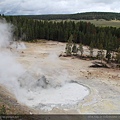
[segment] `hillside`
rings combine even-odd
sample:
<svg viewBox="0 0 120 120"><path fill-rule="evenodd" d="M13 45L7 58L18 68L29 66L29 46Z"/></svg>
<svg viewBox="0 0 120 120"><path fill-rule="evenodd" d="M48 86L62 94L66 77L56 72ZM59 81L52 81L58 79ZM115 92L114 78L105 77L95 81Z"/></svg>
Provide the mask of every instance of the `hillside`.
<svg viewBox="0 0 120 120"><path fill-rule="evenodd" d="M67 19L82 20L80 19L89 20L98 19L113 20L120 20L120 13L106 12L87 12L83 13L71 14L56 14L42 15L27 15L26 17L34 19L47 20L56 20L60 19L63 20Z"/></svg>

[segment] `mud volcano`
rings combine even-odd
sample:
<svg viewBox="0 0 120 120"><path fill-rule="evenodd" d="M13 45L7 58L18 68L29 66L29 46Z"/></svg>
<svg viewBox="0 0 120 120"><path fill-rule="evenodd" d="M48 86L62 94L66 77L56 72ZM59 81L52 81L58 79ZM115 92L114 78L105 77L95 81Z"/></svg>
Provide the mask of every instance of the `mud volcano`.
<svg viewBox="0 0 120 120"><path fill-rule="evenodd" d="M26 73L17 81L19 81L21 89L24 89L24 96L21 98L24 98L20 101L22 102L28 106L39 110L50 111L54 108L68 109L73 108L86 96L89 94L89 90L85 87L81 85L76 82L70 81L63 84L59 83L60 84L54 84L53 85L52 80L47 79L45 75L41 76L38 80L34 80L36 79L28 73ZM33 79L33 82L31 82L31 79Z"/></svg>

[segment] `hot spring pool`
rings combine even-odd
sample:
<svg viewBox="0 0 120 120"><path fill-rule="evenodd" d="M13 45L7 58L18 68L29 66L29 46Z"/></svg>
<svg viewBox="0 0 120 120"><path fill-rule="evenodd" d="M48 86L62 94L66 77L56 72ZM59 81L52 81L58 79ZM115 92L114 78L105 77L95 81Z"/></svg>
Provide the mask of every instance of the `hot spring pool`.
<svg viewBox="0 0 120 120"><path fill-rule="evenodd" d="M89 89L86 87L77 83L78 82L68 82L62 85L52 86L51 85L46 83L46 79L41 78L43 79L39 80L35 83L29 87L24 88L25 90L23 96L22 102L28 106L39 110L46 110L48 111L53 109L54 108L68 108L68 109L72 106L74 106L78 104L81 100L89 94Z"/></svg>

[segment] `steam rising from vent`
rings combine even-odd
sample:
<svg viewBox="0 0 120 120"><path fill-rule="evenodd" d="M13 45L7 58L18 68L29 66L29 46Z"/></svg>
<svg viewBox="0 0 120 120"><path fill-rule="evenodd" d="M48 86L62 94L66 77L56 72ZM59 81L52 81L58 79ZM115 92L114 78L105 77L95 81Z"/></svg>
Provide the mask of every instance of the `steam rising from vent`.
<svg viewBox="0 0 120 120"><path fill-rule="evenodd" d="M16 59L14 54L9 50L10 43L11 43L13 39L12 37L13 29L13 25L6 23L6 21L4 20L0 20L0 83L6 86L11 90L15 92L18 91L19 84L18 84L17 80L19 77L20 76L24 73L24 70L21 65L17 62L16 62L15 58ZM16 92L15 94L17 94Z"/></svg>
<svg viewBox="0 0 120 120"><path fill-rule="evenodd" d="M13 25L6 23L6 21L1 19L0 20L0 48L3 47L8 47L10 43L11 40L12 42L12 35L13 29Z"/></svg>
<svg viewBox="0 0 120 120"><path fill-rule="evenodd" d="M70 76L67 70L62 69L60 65L59 66L60 60L56 54L56 53L52 54L51 52L50 55L44 59L44 63L37 62L36 65L32 66L29 70L25 70L20 63L17 62L15 54L9 50L9 46L12 41L12 37L13 25L7 23L3 20L0 20L0 84L1 84L7 87L16 97L18 101L31 107L38 109L49 110L53 110L51 109L57 106L58 107L63 106L63 109L66 105L68 107L72 105L75 105L87 95L89 94L89 92L87 88L75 83L70 82L75 78L71 76ZM26 49L26 47L22 42L21 46L18 42L18 47L16 48L17 50L22 49ZM10 46L14 48L15 48L15 44L14 44Z"/></svg>

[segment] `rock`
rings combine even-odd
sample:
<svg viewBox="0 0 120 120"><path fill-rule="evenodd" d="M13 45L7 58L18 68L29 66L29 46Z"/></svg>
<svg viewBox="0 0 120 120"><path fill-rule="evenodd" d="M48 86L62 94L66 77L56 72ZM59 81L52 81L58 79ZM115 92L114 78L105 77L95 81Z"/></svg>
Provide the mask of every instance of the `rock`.
<svg viewBox="0 0 120 120"><path fill-rule="evenodd" d="M62 57L62 54L60 54L59 57Z"/></svg>
<svg viewBox="0 0 120 120"><path fill-rule="evenodd" d="M36 85L37 86L41 86L43 88L47 88L48 83L45 76L42 76L41 78L37 80Z"/></svg>

